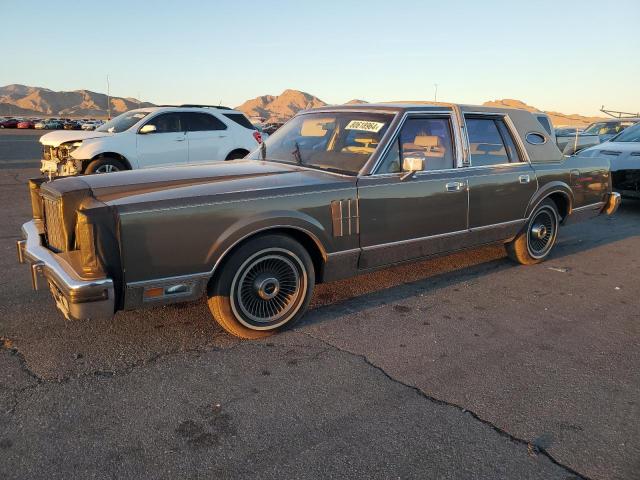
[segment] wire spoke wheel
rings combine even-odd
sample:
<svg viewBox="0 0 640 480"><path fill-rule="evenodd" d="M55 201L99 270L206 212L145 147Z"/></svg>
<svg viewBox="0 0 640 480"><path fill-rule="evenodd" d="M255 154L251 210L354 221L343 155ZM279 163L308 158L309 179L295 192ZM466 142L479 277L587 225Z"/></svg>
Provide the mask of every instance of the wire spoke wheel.
<svg viewBox="0 0 640 480"><path fill-rule="evenodd" d="M545 207L538 211L530 223L527 236L527 245L530 255L537 259L546 256L554 245L557 233L558 221L556 214L551 208Z"/></svg>
<svg viewBox="0 0 640 480"><path fill-rule="evenodd" d="M303 264L297 256L286 250L273 248L261 251L257 253L244 262L234 277L231 288L231 305L234 313L240 322L251 328L274 328L286 322L298 311L304 298L307 282L307 275Z"/></svg>

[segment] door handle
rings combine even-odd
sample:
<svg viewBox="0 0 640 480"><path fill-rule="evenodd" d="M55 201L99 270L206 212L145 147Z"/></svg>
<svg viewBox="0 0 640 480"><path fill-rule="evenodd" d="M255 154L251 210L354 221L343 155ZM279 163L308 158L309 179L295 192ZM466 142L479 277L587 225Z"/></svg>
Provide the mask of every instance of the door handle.
<svg viewBox="0 0 640 480"><path fill-rule="evenodd" d="M175 140L178 142L180 142L185 141L185 137L180 137Z"/></svg>
<svg viewBox="0 0 640 480"><path fill-rule="evenodd" d="M530 181L530 176L528 175L520 175L519 178L519 183L524 184L528 184Z"/></svg>
<svg viewBox="0 0 640 480"><path fill-rule="evenodd" d="M466 184L463 182L450 182L445 185L445 187L446 191L450 192L454 192L461 191Z"/></svg>

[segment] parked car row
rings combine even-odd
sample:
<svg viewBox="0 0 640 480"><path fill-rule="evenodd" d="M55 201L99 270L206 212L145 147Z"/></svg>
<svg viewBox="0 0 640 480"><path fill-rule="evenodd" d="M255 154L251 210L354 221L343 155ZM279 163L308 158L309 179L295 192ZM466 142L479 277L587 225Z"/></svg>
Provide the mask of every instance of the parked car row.
<svg viewBox="0 0 640 480"><path fill-rule="evenodd" d="M627 128L640 122L640 117L615 118L594 122L583 129L572 127L554 128L550 118L547 114L540 112L535 112L534 115L565 155L572 155L582 150L608 141Z"/></svg>
<svg viewBox="0 0 640 480"><path fill-rule="evenodd" d="M47 119L33 118L20 118L4 117L0 122L0 128L35 129L46 129L55 130L59 129L74 130L94 130L105 122L101 120L91 119L48 118Z"/></svg>
<svg viewBox="0 0 640 480"><path fill-rule="evenodd" d="M146 108L129 111L92 132L53 132L41 137L44 149L43 171L60 174L99 173L130 169L137 171L56 179L34 178L29 183L33 219L23 225L24 240L17 242L18 260L30 263L34 287L44 276L58 308L67 319L94 320L111 317L119 311L207 298L212 317L227 331L241 338L262 338L293 324L304 314L316 284L356 275L377 269L486 244L504 244L509 257L520 264L535 264L547 258L555 245L560 225L617 211L621 196L611 190L609 157L603 154L563 156L551 135L529 111L451 104L411 103L326 107L300 112L265 141L242 112L221 108L191 106Z"/></svg>

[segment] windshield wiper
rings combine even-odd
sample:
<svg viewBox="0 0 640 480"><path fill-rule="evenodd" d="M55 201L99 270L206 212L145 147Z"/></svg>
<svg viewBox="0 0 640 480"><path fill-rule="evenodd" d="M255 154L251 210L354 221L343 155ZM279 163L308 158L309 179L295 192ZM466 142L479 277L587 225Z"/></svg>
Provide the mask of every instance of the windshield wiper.
<svg viewBox="0 0 640 480"><path fill-rule="evenodd" d="M296 160L298 165L303 165L301 153L299 145L297 141L295 141L295 149L290 153L293 155Z"/></svg>

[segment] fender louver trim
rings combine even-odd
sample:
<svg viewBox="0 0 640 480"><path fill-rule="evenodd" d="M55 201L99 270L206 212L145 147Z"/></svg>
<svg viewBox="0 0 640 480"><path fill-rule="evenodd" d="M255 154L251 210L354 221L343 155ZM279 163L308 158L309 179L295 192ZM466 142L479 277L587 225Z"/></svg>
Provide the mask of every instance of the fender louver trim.
<svg viewBox="0 0 640 480"><path fill-rule="evenodd" d="M345 199L343 200L336 200L331 202L331 209L333 233L333 237L340 237L350 235L359 234L359 209L357 199Z"/></svg>

